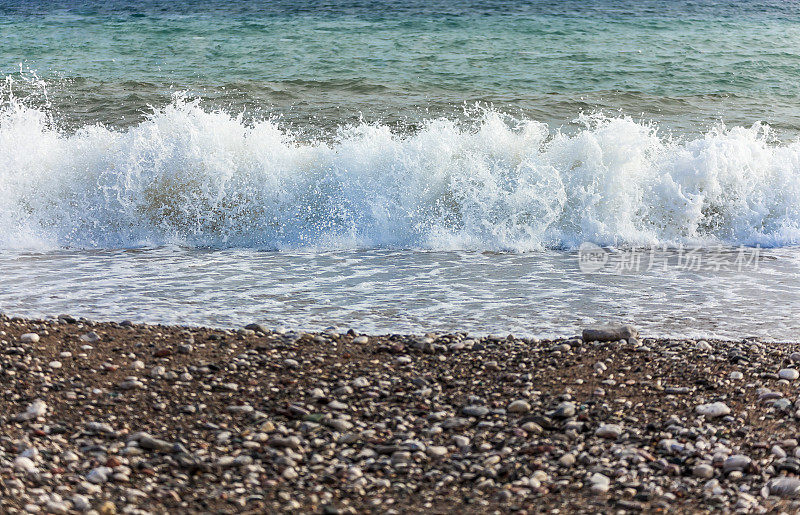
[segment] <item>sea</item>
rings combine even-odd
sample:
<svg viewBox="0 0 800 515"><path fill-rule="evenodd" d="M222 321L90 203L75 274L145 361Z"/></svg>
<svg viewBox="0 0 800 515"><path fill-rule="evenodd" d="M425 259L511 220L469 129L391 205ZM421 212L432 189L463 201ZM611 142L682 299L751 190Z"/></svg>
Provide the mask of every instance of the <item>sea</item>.
<svg viewBox="0 0 800 515"><path fill-rule="evenodd" d="M65 313L100 320L234 327L253 322L296 330L352 329L372 333L461 332L538 337L572 336L589 323L634 323L646 337L800 340L800 2L793 0L317 0L105 0L0 0L0 313L44 318Z"/></svg>

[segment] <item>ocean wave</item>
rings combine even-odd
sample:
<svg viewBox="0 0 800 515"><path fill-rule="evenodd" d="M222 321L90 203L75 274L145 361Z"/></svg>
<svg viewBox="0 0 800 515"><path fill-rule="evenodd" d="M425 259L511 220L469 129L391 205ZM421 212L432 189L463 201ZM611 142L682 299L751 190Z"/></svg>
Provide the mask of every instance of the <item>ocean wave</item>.
<svg viewBox="0 0 800 515"><path fill-rule="evenodd" d="M308 248L398 248L530 251L546 248L574 248L586 240L603 245L701 245L736 244L779 246L800 244L800 142L777 142L766 125L712 129L696 139L671 138L656 126L624 117L580 116L581 130L564 132L534 120L515 119L489 110L473 125L445 118L426 119L414 133L398 133L376 122L342 126L330 140L307 141L272 120L250 122L178 97L134 126L119 130L93 124L68 133L57 128L46 110L6 99L0 114L0 248L120 248L174 244L199 247Z"/></svg>

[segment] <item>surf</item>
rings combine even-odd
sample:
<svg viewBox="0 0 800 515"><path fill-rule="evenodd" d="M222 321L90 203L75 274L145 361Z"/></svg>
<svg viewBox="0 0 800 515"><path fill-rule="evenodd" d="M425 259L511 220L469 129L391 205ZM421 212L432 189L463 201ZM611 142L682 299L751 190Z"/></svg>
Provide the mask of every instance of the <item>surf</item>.
<svg viewBox="0 0 800 515"><path fill-rule="evenodd" d="M252 120L207 108L178 94L170 104L154 109L140 124L122 129L90 124L73 131L60 130L47 109L6 98L0 111L0 248L125 248L176 244L190 247L287 249L396 248L527 252L551 248L576 248L585 240L601 245L738 245L785 246L800 243L800 142L778 142L767 125L716 127L693 139L679 138L660 130L657 125L622 116L579 115L579 130L564 130L535 120L515 118L488 109L474 124L441 117L423 120L416 131L402 133L378 122L341 125L330 137L309 140L274 119Z"/></svg>

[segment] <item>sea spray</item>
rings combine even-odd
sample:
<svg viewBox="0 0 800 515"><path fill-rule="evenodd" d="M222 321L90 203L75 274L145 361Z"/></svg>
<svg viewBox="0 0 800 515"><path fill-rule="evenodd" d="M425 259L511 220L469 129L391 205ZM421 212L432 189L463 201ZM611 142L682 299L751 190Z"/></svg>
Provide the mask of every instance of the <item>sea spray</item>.
<svg viewBox="0 0 800 515"><path fill-rule="evenodd" d="M40 247L119 248L171 244L201 247L305 248L403 248L531 251L546 248L576 248L583 240L605 245L710 245L715 244L781 246L800 243L800 142L774 142L766 125L713 129L696 139L673 139L655 126L624 117L582 116L580 130L563 131L533 120L513 119L490 110L472 126L445 118L427 119L416 132L399 133L377 122L343 126L330 138L308 141L270 119L251 123L178 96L138 125L122 130L95 125L68 132L56 127L46 109L5 98L0 115L0 248Z"/></svg>

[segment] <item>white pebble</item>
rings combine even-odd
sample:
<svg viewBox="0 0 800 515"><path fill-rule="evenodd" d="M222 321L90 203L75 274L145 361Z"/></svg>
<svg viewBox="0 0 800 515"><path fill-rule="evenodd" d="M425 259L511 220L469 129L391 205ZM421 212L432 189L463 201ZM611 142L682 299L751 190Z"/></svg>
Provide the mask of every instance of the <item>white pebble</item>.
<svg viewBox="0 0 800 515"><path fill-rule="evenodd" d="M25 413L22 414L17 417L20 420L32 420L44 415L47 410L47 405L41 400L38 399L31 403L28 407Z"/></svg>
<svg viewBox="0 0 800 515"><path fill-rule="evenodd" d="M710 418L715 418L727 415L731 413L730 408L725 404L721 402L714 402L716 403L711 403L697 406L695 410L698 414L703 415Z"/></svg>
<svg viewBox="0 0 800 515"><path fill-rule="evenodd" d="M699 342L698 340L696 347L699 351L704 352L709 352L713 349L711 345L706 341L704 340L700 340Z"/></svg>
<svg viewBox="0 0 800 515"><path fill-rule="evenodd" d="M14 459L14 467L25 472L32 473L37 470L36 466L32 460L27 457L21 456Z"/></svg>
<svg viewBox="0 0 800 515"><path fill-rule="evenodd" d="M109 467L96 467L87 474L86 479L91 482L97 484L105 483L108 479L108 475L114 471Z"/></svg>
<svg viewBox="0 0 800 515"><path fill-rule="evenodd" d="M85 342L92 343L94 343L100 340L100 336L95 332L93 331L88 333L81 336L80 339Z"/></svg>
<svg viewBox="0 0 800 515"><path fill-rule="evenodd" d="M616 439L622 434L623 430L622 426L615 424L603 424L596 430L595 435L602 438Z"/></svg>

